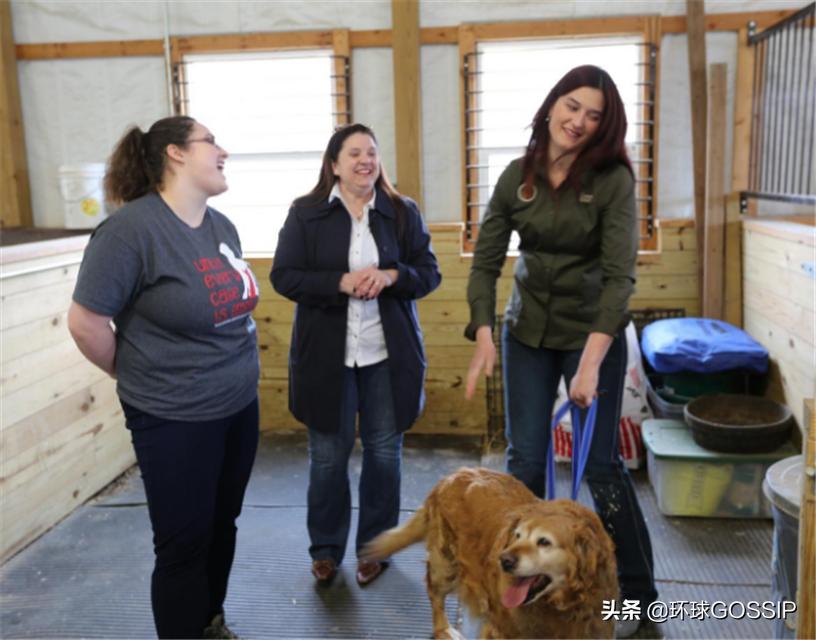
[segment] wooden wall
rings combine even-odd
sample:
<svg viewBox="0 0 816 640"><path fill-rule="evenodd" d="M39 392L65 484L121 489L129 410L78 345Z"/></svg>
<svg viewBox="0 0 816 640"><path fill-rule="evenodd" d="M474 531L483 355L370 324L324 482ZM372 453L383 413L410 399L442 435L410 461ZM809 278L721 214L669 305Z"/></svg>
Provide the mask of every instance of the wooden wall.
<svg viewBox="0 0 816 640"><path fill-rule="evenodd" d="M434 250L439 260L443 278L442 286L418 304L429 366L426 387L427 402L424 414L412 429L412 433L486 435L487 413L483 380L480 384L480 392L471 403L464 400L464 381L474 345L462 336L470 315L465 296L471 259L461 255L461 224L431 225ZM696 281L697 265L693 224L689 219L660 222L660 253L642 255L639 261L637 291L632 303L633 308L684 308L687 315L699 315L699 300ZM269 431L292 430L299 425L287 411L287 356L294 304L276 294L268 281L271 259L250 261L261 285L261 301L256 312L261 352L262 375L260 396L262 429ZM511 288L513 258L507 261L498 288L497 311L502 311Z"/></svg>
<svg viewBox="0 0 816 640"><path fill-rule="evenodd" d="M803 413L803 400L813 397L816 389L816 337L814 333L816 274L816 227L782 221L759 220L746 218L743 223L743 261L744 329L769 350L771 362L771 383L767 395L788 405L792 410L801 430L804 426Z"/></svg>
<svg viewBox="0 0 816 640"><path fill-rule="evenodd" d="M85 360L72 341L66 326L66 315L86 239L65 241L70 250L66 253L38 255L37 244L0 250L0 333L2 366L0 424L0 561L5 560L48 529L105 486L135 462L129 437L115 392L115 382ZM38 244L54 246L53 242Z"/></svg>

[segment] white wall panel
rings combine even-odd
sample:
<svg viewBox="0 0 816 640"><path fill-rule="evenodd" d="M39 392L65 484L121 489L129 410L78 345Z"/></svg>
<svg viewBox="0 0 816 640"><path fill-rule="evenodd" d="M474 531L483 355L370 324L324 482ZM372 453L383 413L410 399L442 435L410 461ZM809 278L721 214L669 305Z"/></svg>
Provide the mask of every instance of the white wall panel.
<svg viewBox="0 0 816 640"><path fill-rule="evenodd" d="M14 36L16 43L66 42L97 40L148 39L163 37L164 29L164 3L153 0L133 2L42 0L11 0Z"/></svg>
<svg viewBox="0 0 816 640"><path fill-rule="evenodd" d="M352 54L351 70L352 80L352 117L355 122L359 122L371 127L376 135L383 164L392 183L396 181L396 153L393 72L393 56L390 48L355 49Z"/></svg>
<svg viewBox="0 0 816 640"><path fill-rule="evenodd" d="M467 22L511 21L600 17L626 15L686 15L686 0L471 0L420 0L420 23L423 27L456 25ZM706 13L721 13L776 10L802 7L807 3L803 0L705 0Z"/></svg>
<svg viewBox="0 0 816 640"><path fill-rule="evenodd" d="M421 48L423 156L423 212L428 222L440 222L459 221L462 215L461 190L461 123L459 91L458 48L453 46L426 46Z"/></svg>
<svg viewBox="0 0 816 640"><path fill-rule="evenodd" d="M107 0L79 1L51 0L12 0L13 20L15 39L17 43L133 39L147 39L164 37L166 8L171 35L180 35L344 28L357 29L386 29L391 27L390 0L218 0L214 1L186 0L145 0L118 2Z"/></svg>
<svg viewBox="0 0 816 640"><path fill-rule="evenodd" d="M687 42L687 35L669 35L664 37L661 49L661 92L659 110L659 120L660 140L657 183L658 193L658 217L670 218L694 216L693 162ZM725 180L726 190L730 189L731 173L731 153L733 138L734 90L736 66L737 34L724 32L706 34L706 52L708 64L723 63L727 64L726 153Z"/></svg>
<svg viewBox="0 0 816 640"><path fill-rule="evenodd" d="M121 58L53 61L21 61L18 65L23 116L31 185L34 225L40 227L60 227L64 225L63 205L59 190L58 169L60 165L106 161L117 141L129 125L136 124L144 128L168 113L163 60L155 58Z"/></svg>

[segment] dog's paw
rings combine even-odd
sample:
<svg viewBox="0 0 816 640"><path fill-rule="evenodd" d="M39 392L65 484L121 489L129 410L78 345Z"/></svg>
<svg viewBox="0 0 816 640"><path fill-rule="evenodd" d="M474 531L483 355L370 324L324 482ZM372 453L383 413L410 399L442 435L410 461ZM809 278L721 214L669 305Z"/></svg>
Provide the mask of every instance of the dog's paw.
<svg viewBox="0 0 816 640"><path fill-rule="evenodd" d="M438 640L466 640L465 636L452 626L448 626L442 633L435 634L435 638Z"/></svg>

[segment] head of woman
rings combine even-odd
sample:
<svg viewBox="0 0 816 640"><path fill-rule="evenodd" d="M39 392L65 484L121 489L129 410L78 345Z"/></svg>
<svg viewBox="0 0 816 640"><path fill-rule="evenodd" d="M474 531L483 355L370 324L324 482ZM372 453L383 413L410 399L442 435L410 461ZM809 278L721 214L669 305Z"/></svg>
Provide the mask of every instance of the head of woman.
<svg viewBox="0 0 816 640"><path fill-rule="evenodd" d="M572 156L567 181L577 187L581 176L589 169L602 169L616 163L622 163L632 172L625 146L627 124L624 106L616 86L607 72L593 65L575 67L562 77L550 91L533 119L531 136L525 153L523 167L526 188L531 189L537 172L548 168L553 161Z"/></svg>
<svg viewBox="0 0 816 640"><path fill-rule="evenodd" d="M327 200L335 184L339 183L341 189L362 198L367 198L371 196L375 188L381 189L394 201L400 201L399 194L390 183L381 162L375 133L367 126L359 123L355 123L338 128L330 138L324 153L318 183L309 194L298 200L313 204Z"/></svg>
<svg viewBox="0 0 816 640"><path fill-rule="evenodd" d="M136 126L130 128L116 146L109 160L105 178L105 196L110 202L118 204L128 202L152 191L161 191L171 183L183 185L207 197L218 195L226 190L227 186L223 171L228 153L218 145L209 129L189 116L174 116L157 120L146 133Z"/></svg>

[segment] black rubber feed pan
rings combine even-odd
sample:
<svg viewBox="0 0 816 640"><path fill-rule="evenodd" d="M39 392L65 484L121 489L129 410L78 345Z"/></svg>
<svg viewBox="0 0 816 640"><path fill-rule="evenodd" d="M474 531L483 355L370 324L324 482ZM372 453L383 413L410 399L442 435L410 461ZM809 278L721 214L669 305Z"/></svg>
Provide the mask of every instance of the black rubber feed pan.
<svg viewBox="0 0 816 640"><path fill-rule="evenodd" d="M701 447L719 452L736 453L763 453L775 450L787 441L793 424L792 413L787 406L766 398L737 394L717 394L698 397L687 404L684 409L685 420L691 429L694 441Z"/></svg>

